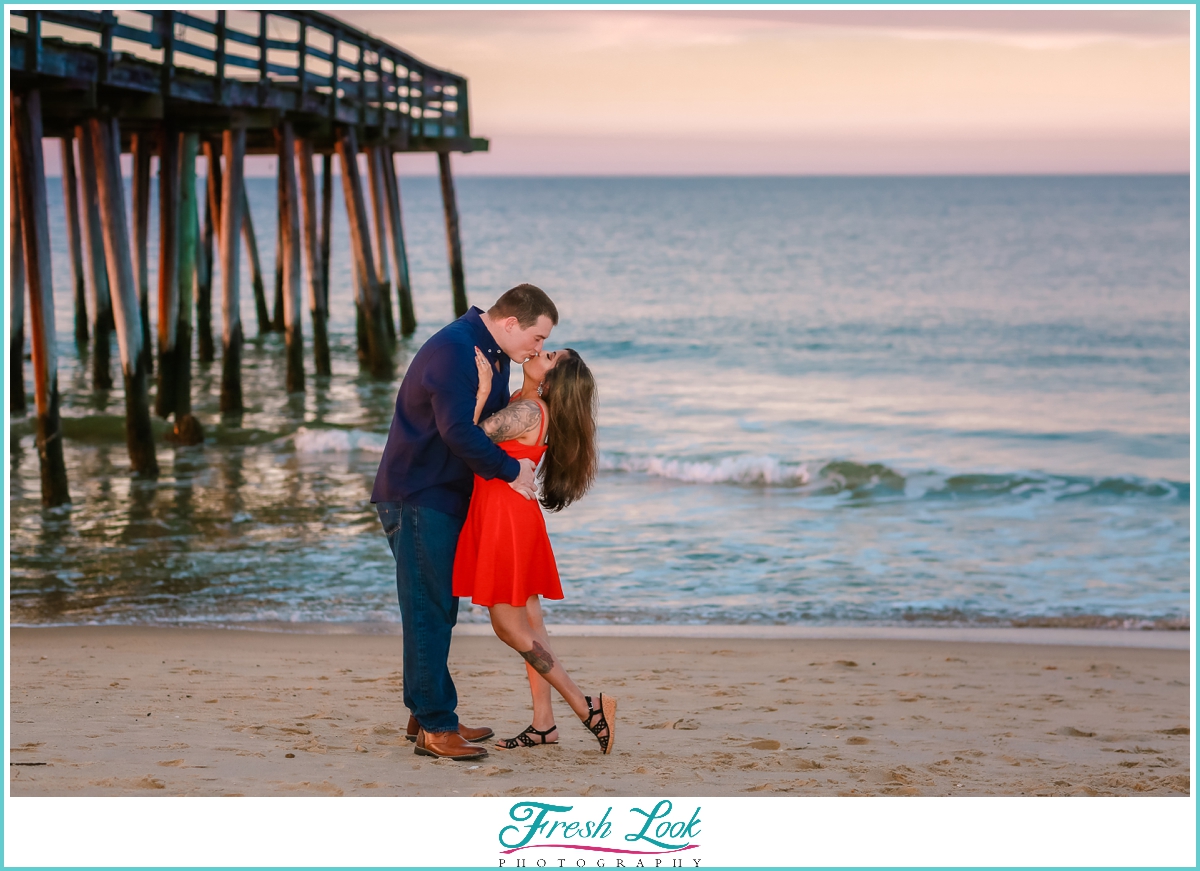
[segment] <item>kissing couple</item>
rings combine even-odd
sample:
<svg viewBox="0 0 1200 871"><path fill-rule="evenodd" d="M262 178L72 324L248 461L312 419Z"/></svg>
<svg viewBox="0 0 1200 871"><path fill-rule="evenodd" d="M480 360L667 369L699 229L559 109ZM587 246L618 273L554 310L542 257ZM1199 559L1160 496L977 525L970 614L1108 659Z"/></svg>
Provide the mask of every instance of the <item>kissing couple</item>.
<svg viewBox="0 0 1200 871"><path fill-rule="evenodd" d="M416 744L416 754L464 760L486 756L493 729L459 724L456 690L448 668L448 656L460 595L488 608L494 633L525 660L533 707L533 723L516 737L495 742L498 750L558 743L550 687L554 687L608 754L613 750L616 700L607 694L583 695L550 647L539 598L564 598L535 485L535 474L541 477L541 506L556 512L585 495L597 470L595 381L588 367L574 350L545 351L543 345L558 321L558 311L546 292L528 283L507 290L486 313L476 306L427 340L411 361L398 392L395 412L371 496L396 563L396 578L403 633L403 700L410 713L406 736ZM522 389L508 396L510 360L524 365Z"/></svg>

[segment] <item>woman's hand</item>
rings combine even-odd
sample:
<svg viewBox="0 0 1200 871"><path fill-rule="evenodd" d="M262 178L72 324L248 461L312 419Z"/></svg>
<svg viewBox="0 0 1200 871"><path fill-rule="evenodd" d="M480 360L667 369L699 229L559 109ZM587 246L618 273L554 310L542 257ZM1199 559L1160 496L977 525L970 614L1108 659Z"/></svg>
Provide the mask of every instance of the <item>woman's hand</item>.
<svg viewBox="0 0 1200 871"><path fill-rule="evenodd" d="M481 350L477 346L475 349L475 360L479 376L479 386L477 392L477 399L481 398L485 400L490 396L493 377L493 368Z"/></svg>
<svg viewBox="0 0 1200 871"><path fill-rule="evenodd" d="M478 372L479 382L474 417L474 422L478 424L481 413L491 392L493 377L493 367L479 348L475 346L475 360Z"/></svg>

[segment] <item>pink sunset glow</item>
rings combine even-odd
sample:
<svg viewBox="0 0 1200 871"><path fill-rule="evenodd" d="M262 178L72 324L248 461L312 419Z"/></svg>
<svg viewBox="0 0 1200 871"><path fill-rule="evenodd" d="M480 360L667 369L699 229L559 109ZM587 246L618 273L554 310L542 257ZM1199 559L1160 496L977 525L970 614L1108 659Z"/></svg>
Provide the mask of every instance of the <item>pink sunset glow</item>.
<svg viewBox="0 0 1200 871"><path fill-rule="evenodd" d="M492 140L491 152L460 158L459 171L472 174L834 174L1186 172L1189 168L1190 20L1188 11L1156 10L652 10L432 10L412 11L338 10L338 15L429 61L470 77L473 132ZM427 157L402 158L408 172L432 171Z"/></svg>

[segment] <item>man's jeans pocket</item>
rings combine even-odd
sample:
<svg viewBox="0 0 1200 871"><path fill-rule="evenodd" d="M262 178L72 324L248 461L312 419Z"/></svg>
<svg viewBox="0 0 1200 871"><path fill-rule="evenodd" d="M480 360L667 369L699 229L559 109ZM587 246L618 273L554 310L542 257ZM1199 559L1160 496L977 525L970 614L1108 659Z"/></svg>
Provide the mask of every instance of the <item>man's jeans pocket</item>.
<svg viewBox="0 0 1200 871"><path fill-rule="evenodd" d="M403 510L401 503L387 502L376 503L377 512L384 532L394 556L396 556L396 550L394 540L402 525Z"/></svg>

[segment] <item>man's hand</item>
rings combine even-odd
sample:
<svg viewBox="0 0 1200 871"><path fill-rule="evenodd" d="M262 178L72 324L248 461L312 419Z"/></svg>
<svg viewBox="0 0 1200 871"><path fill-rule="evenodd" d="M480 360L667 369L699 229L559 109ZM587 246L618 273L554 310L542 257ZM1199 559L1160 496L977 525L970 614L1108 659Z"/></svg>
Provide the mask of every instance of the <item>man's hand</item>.
<svg viewBox="0 0 1200 871"><path fill-rule="evenodd" d="M534 466L532 461L528 459L519 459L520 472L517 478L508 485L527 499L534 499L536 495L534 476Z"/></svg>

